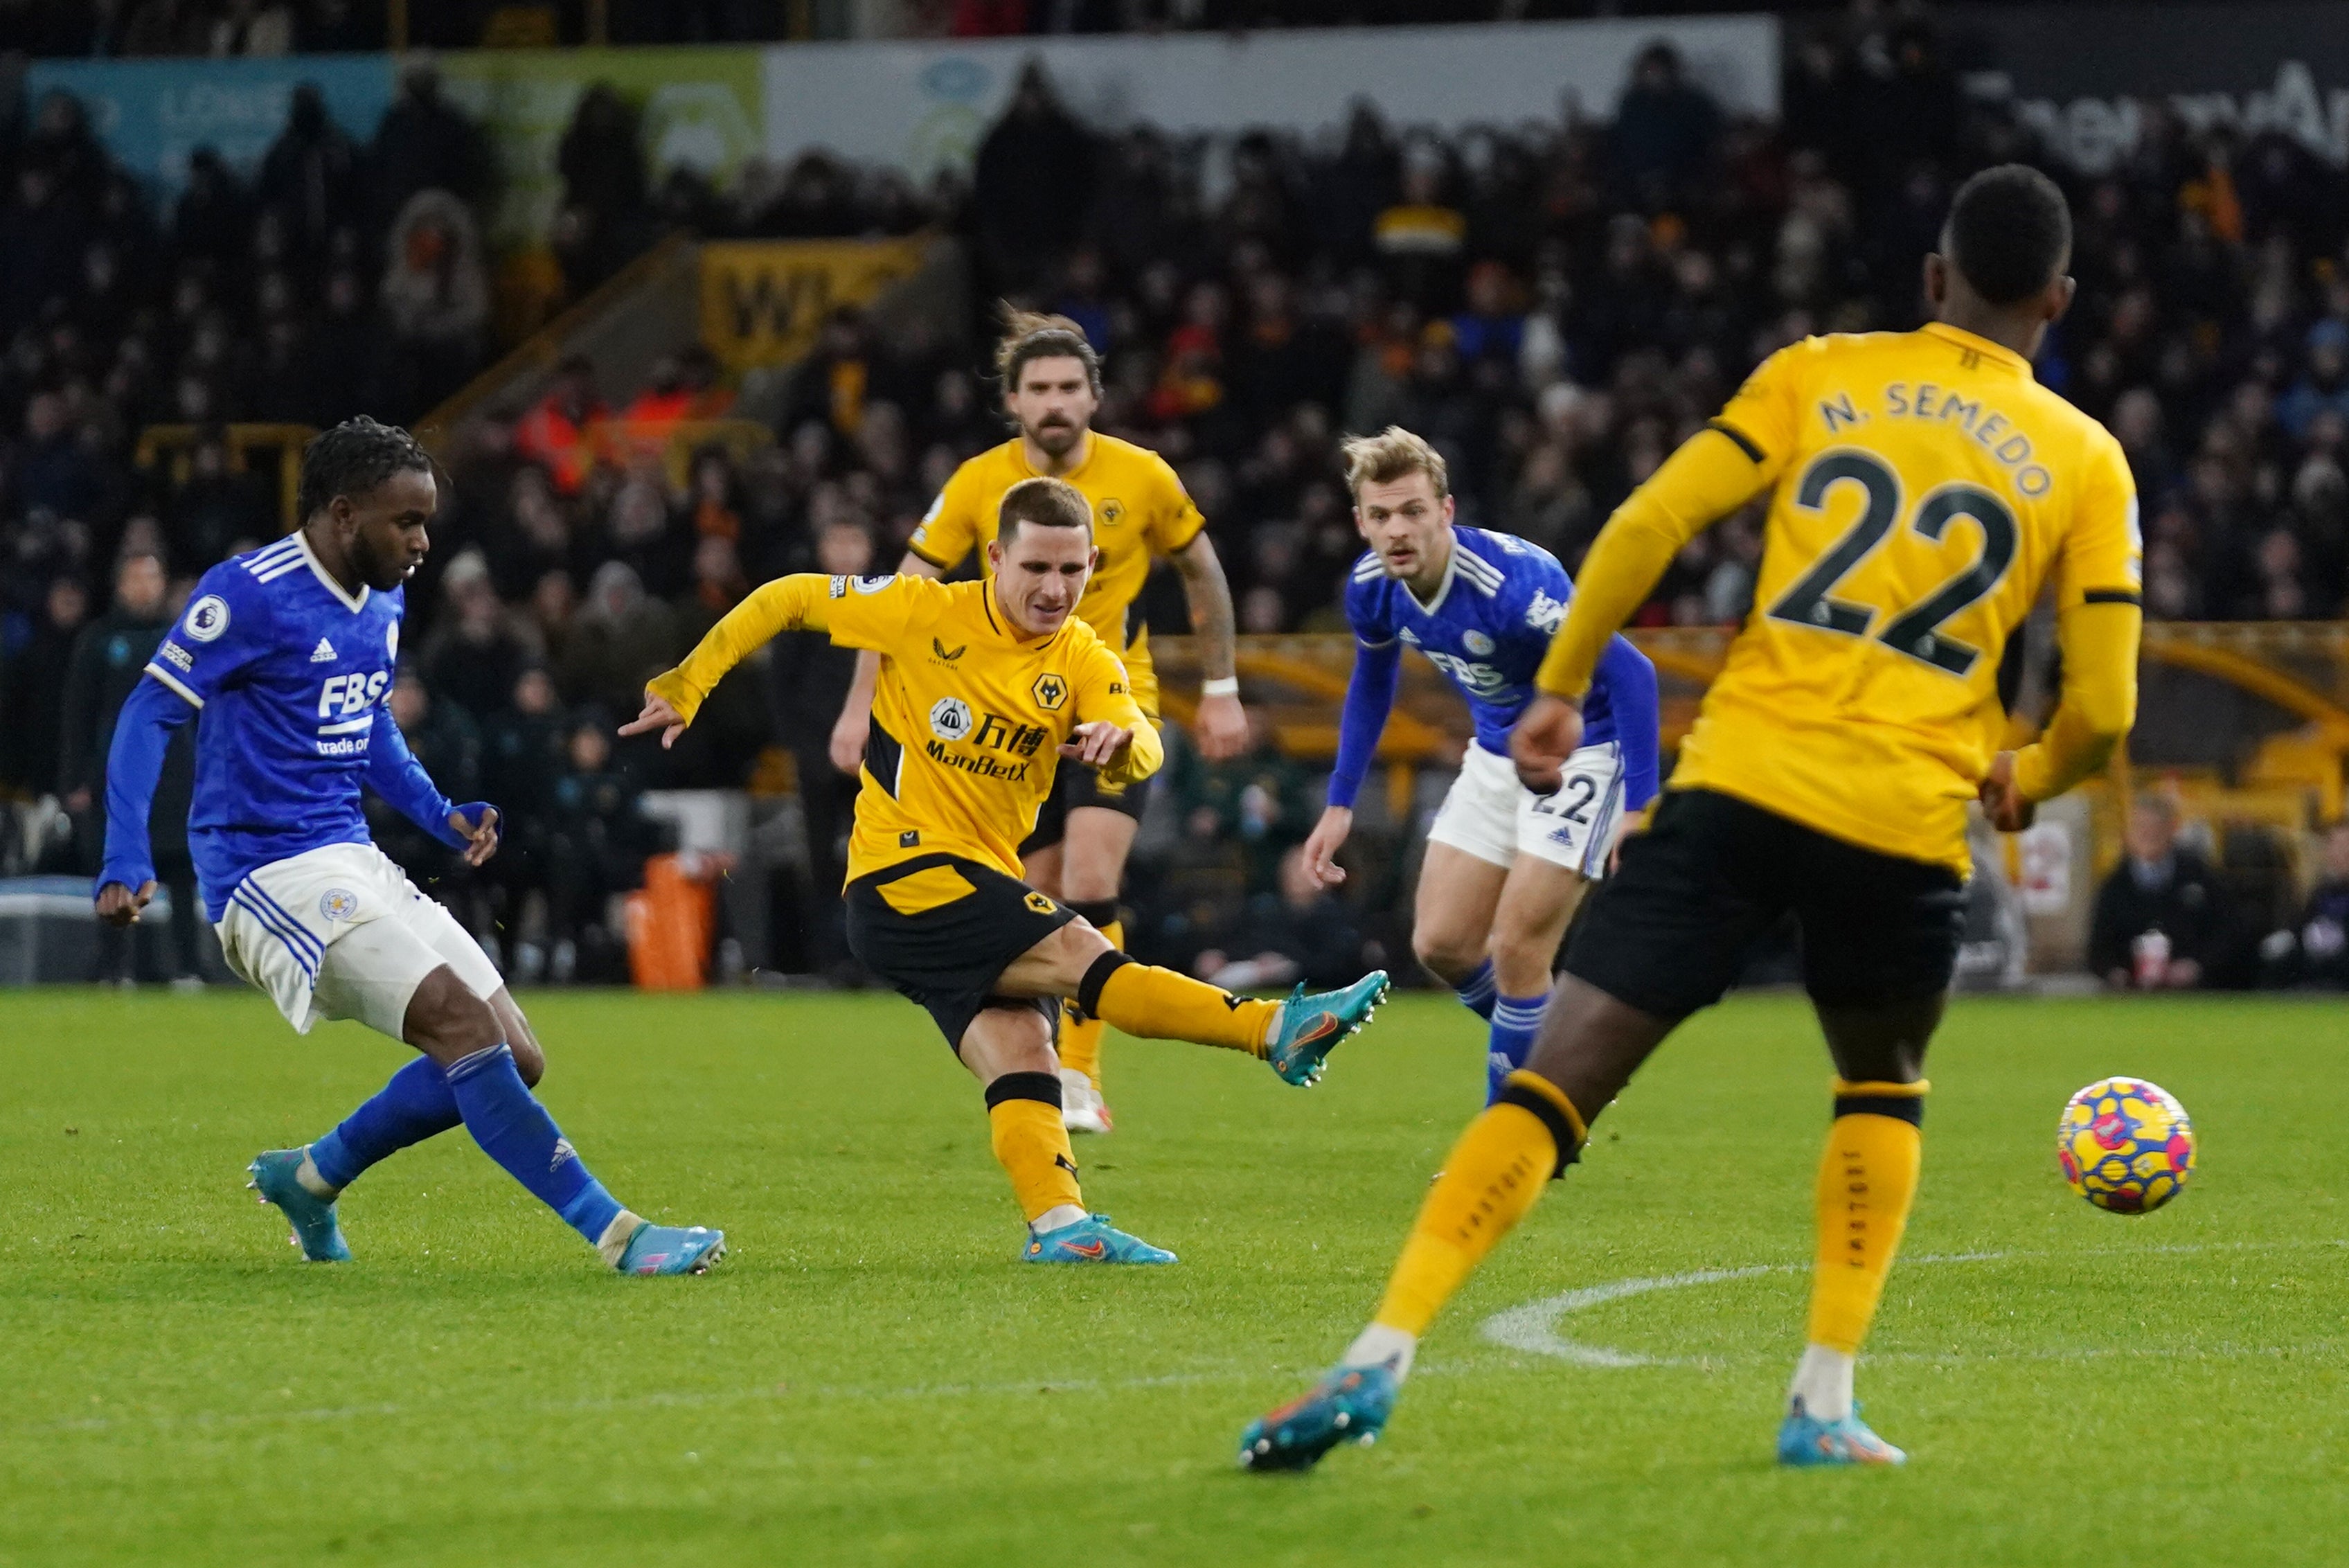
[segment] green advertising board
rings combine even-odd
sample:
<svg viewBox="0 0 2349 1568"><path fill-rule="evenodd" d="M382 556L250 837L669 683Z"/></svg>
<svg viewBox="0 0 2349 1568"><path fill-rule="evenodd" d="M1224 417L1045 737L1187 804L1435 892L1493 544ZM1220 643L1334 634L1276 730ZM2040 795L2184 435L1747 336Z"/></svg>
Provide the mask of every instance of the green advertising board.
<svg viewBox="0 0 2349 1568"><path fill-rule="evenodd" d="M719 185L730 183L743 161L760 152L764 139L761 51L754 47L471 51L440 56L438 61L450 99L487 130L501 173L496 204L489 221L489 241L494 251L510 252L542 245L550 233L564 192L557 151L581 98L595 82L608 82L636 110L652 186L680 166L700 171Z"/></svg>

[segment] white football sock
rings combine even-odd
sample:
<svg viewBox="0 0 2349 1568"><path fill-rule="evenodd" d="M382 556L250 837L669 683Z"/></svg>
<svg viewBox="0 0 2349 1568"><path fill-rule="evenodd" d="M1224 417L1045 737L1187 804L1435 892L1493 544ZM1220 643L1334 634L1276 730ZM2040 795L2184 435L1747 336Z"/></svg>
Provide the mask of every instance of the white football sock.
<svg viewBox="0 0 2349 1568"><path fill-rule="evenodd" d="M617 1269L636 1231L648 1222L623 1208L609 1223L595 1244L599 1254L609 1268Z"/></svg>
<svg viewBox="0 0 2349 1568"><path fill-rule="evenodd" d="M1415 1355L1417 1337L1397 1328L1373 1323L1363 1331L1342 1355L1340 1366L1350 1367L1374 1366L1391 1362L1398 1384L1407 1376Z"/></svg>
<svg viewBox="0 0 2349 1568"><path fill-rule="evenodd" d="M1856 1357L1815 1343L1806 1346L1789 1386L1789 1400L1799 1399L1806 1414L1827 1423L1841 1420L1852 1415Z"/></svg>
<svg viewBox="0 0 2349 1568"><path fill-rule="evenodd" d="M1040 1235L1077 1222L1087 1217L1087 1211L1078 1205L1061 1204L1050 1209L1030 1224L1031 1234Z"/></svg>
<svg viewBox="0 0 2349 1568"><path fill-rule="evenodd" d="M316 1168L306 1145L296 1174L296 1181L309 1195L323 1202L333 1203L338 1197L340 1189L327 1183Z"/></svg>

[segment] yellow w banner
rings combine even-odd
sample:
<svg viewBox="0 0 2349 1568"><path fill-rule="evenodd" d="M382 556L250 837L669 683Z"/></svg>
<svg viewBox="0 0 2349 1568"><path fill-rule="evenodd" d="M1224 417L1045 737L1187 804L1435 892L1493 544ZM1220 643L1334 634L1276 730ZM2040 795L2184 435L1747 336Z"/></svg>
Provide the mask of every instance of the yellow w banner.
<svg viewBox="0 0 2349 1568"><path fill-rule="evenodd" d="M700 248L700 312L702 341L733 371L787 363L807 353L826 317L840 305L868 305L890 286L914 274L921 266L927 242L919 238L867 241L754 241L709 243Z"/></svg>

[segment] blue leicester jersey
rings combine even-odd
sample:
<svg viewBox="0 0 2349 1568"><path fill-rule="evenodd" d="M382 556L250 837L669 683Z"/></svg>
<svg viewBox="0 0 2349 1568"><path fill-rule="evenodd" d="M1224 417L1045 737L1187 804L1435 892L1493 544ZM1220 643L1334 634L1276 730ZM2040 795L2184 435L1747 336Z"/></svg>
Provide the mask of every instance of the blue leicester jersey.
<svg viewBox="0 0 2349 1568"><path fill-rule="evenodd" d="M1344 599L1348 618L1361 645L1375 649L1397 640L1415 647L1459 689L1469 705L1478 743L1489 752L1506 756L1508 733L1536 691L1534 678L1571 600L1572 585L1562 565L1546 550L1515 536L1455 525L1450 561L1432 600L1423 604L1407 585L1387 576L1377 554L1366 553L1353 567ZM1584 744L1599 744L1617 739L1617 723L1607 682L1595 680L1584 707Z"/></svg>
<svg viewBox="0 0 2349 1568"><path fill-rule="evenodd" d="M229 894L254 868L323 846L369 839L360 799L378 725L396 735L386 701L397 665L404 591L347 593L321 566L304 535L298 533L207 571L145 671L200 711L196 774L189 831L191 857L211 917L218 920Z"/></svg>

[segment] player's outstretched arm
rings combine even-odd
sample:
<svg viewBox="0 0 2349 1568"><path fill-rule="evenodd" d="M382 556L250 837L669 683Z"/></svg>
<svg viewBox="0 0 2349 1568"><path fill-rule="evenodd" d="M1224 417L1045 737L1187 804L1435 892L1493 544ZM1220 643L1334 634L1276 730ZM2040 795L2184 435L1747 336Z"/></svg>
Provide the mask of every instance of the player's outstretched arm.
<svg viewBox="0 0 2349 1568"><path fill-rule="evenodd" d="M496 852L499 812L483 801L459 807L439 790L391 718L388 705L378 711L367 758L367 785L404 816L478 867Z"/></svg>
<svg viewBox="0 0 2349 1568"><path fill-rule="evenodd" d="M172 732L197 711L187 700L150 676L138 682L118 715L106 770L107 830L103 862L93 894L99 917L117 926L134 924L155 891L155 877L148 823L154 794Z"/></svg>
<svg viewBox="0 0 2349 1568"><path fill-rule="evenodd" d="M1315 878L1326 887L1343 882L1346 873L1333 859L1350 834L1354 804L1373 761L1399 687L1402 647L1393 639L1366 645L1359 640L1341 713L1338 750L1327 791L1325 811L1305 844L1305 859Z"/></svg>
<svg viewBox="0 0 2349 1568"><path fill-rule="evenodd" d="M871 711L877 685L880 659L878 653L869 650L858 653L854 679L829 741L829 757L836 769L854 777L861 768L869 734ZM898 575L936 579L947 569L922 555L909 549L899 564Z"/></svg>
<svg viewBox="0 0 2349 1568"><path fill-rule="evenodd" d="M866 636L843 636L840 622L866 623L902 621L903 614L874 616L869 608L892 579L854 579L814 574L795 574L764 583L720 619L678 666L647 683L647 707L618 732L628 736L660 728L666 747L693 721L702 701L727 673L781 631L803 629L833 633L834 641L860 647L878 646ZM868 607L861 618L851 608L852 601ZM652 706L657 698L665 707L665 717ZM869 635L877 627L864 623L859 628Z"/></svg>
<svg viewBox="0 0 2349 1568"><path fill-rule="evenodd" d="M1598 662L1597 680L1605 684L1623 763L1625 814L1641 812L1653 801L1660 788L1661 724L1659 685L1653 663L1636 647L1619 634L1611 639Z"/></svg>
<svg viewBox="0 0 2349 1568"><path fill-rule="evenodd" d="M1199 642L1203 690L1196 711L1196 741L1201 753L1210 760L1224 760L1239 755L1247 743L1247 721L1236 688L1236 615L1227 579L1211 540L1203 530L1170 557L1182 576L1194 633Z"/></svg>

